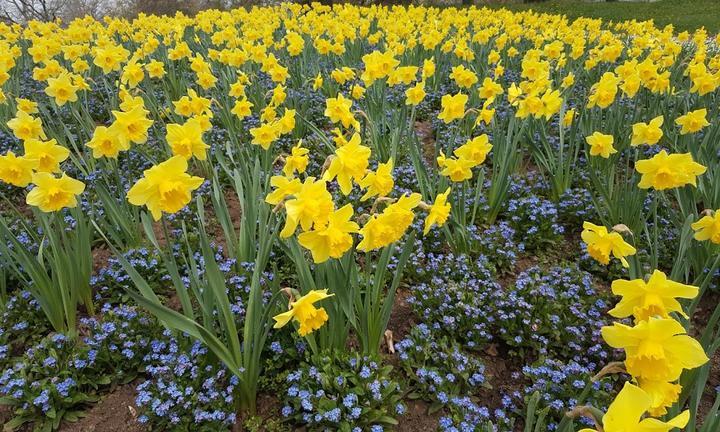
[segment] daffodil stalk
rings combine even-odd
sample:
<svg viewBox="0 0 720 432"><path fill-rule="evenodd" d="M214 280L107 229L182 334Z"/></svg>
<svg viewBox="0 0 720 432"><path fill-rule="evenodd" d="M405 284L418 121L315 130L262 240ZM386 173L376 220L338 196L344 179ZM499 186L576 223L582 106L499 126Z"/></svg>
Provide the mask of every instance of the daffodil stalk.
<svg viewBox="0 0 720 432"><path fill-rule="evenodd" d="M7 257L6 263L15 278L23 283L38 303L54 330L71 338L78 337L77 320L77 309L79 304L84 305L88 313L92 315L94 310L90 285L90 278L92 270L92 257L91 250L92 228L87 218L79 208L69 210L70 223L61 213L46 213L35 210L35 221L41 226L42 234L21 218L21 229L31 237L41 248L36 254L20 242L4 218L0 217L0 255Z"/></svg>

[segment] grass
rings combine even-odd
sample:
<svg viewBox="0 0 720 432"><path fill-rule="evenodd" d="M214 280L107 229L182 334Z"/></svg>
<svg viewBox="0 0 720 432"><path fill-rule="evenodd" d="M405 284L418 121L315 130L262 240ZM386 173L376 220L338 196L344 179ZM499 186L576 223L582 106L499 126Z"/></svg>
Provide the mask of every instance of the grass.
<svg viewBox="0 0 720 432"><path fill-rule="evenodd" d="M628 2L591 2L580 0L553 0L531 3L521 3L517 1L507 1L501 2L491 1L481 1L480 5L496 8L505 8L516 11L531 10L547 13L563 14L572 19L583 16L602 19L615 22L635 19L641 21L654 19L656 26L663 27L668 24L674 24L676 31L692 31L704 26L712 34L720 33L720 0L661 0L653 3L640 1Z"/></svg>

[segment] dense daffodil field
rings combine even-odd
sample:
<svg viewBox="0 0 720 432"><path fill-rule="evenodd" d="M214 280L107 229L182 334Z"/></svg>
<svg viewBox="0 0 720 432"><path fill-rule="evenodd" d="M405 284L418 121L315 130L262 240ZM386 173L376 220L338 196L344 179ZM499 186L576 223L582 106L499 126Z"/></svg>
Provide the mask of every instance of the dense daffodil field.
<svg viewBox="0 0 720 432"><path fill-rule="evenodd" d="M620 432L719 431L720 254L720 38L699 30L682 34L644 22L607 23L597 20L480 9L283 4L271 7L203 12L195 16L87 19L0 27L0 404L4 430L90 430L86 415L111 415L103 398L129 386L132 396L129 420L101 419L101 430L205 431L230 430L386 430Z"/></svg>

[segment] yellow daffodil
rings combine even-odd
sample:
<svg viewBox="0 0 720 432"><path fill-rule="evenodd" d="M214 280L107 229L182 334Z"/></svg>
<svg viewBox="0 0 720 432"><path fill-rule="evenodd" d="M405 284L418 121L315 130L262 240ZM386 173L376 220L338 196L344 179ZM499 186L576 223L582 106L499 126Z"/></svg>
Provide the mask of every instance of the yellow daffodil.
<svg viewBox="0 0 720 432"><path fill-rule="evenodd" d="M302 184L299 190L293 194L295 196L285 202L286 216L286 222L284 227L280 234L280 238L287 238L293 235L299 224L303 231L308 231L315 225L321 226L326 224L330 215L334 209L334 203L331 195L327 189L325 180L317 180L313 177L308 177Z"/></svg>
<svg viewBox="0 0 720 432"><path fill-rule="evenodd" d="M590 136L586 137L586 141L590 146L590 156L600 156L607 159L612 154L617 153L617 150L613 147L614 139L613 135L607 135L599 132L595 132Z"/></svg>
<svg viewBox="0 0 720 432"><path fill-rule="evenodd" d="M53 98L58 106L62 106L68 102L73 102L77 101L77 92L80 88L74 84L69 73L64 73L55 78L51 78L47 79L48 85L45 89L45 93L49 96Z"/></svg>
<svg viewBox="0 0 720 432"><path fill-rule="evenodd" d="M351 111L352 103L352 99L346 99L341 93L335 98L328 98L326 101L326 107L324 115L329 118L332 123L336 123L340 122L345 128L348 128L356 122L356 121Z"/></svg>
<svg viewBox="0 0 720 432"><path fill-rule="evenodd" d="M112 158L117 158L120 152L129 150L130 146L129 142L118 139L119 135L112 127L98 126L95 130L92 139L85 145L89 148L93 150L93 158L99 158L103 157Z"/></svg>
<svg viewBox="0 0 720 432"><path fill-rule="evenodd" d="M694 133L699 131L710 124L706 119L707 113L707 109L702 108L688 113L675 119L675 123L681 127L680 133L684 135L690 133Z"/></svg>
<svg viewBox="0 0 720 432"><path fill-rule="evenodd" d="M274 328L281 328L294 319L299 325L298 334L303 337L322 327L329 317L324 308L316 308L314 304L329 297L333 296L333 294L328 294L326 290L312 290L309 293L290 303L288 311L274 316L275 323Z"/></svg>
<svg viewBox="0 0 720 432"><path fill-rule="evenodd" d="M465 106L468 100L468 96L461 93L453 95L444 95L441 99L441 106L442 110L438 116L438 119L442 120L446 123L449 123L457 119L463 118L465 114Z"/></svg>
<svg viewBox="0 0 720 432"><path fill-rule="evenodd" d="M12 130L14 135L19 139L25 141L31 139L45 139L46 137L45 133L43 130L42 122L40 118L35 118L23 111L18 111L15 117L7 122L7 126Z"/></svg>
<svg viewBox="0 0 720 432"><path fill-rule="evenodd" d="M112 129L118 133L118 138L124 145L128 143L142 144L146 142L148 137L148 131L154 122L146 117L148 113L142 106L135 106L131 111L112 111L115 121Z"/></svg>
<svg viewBox="0 0 720 432"><path fill-rule="evenodd" d="M640 122L632 125L632 132L631 145L635 146L643 144L652 145L657 144L664 134L661 128L663 121L663 115L654 118L648 123L644 123Z"/></svg>
<svg viewBox="0 0 720 432"><path fill-rule="evenodd" d="M662 190L679 187L689 184L695 186L697 176L705 173L706 167L694 161L690 153L678 154L668 154L664 149L650 159L637 161L635 165L636 170L642 175L638 187L645 189L652 187L658 190Z"/></svg>
<svg viewBox="0 0 720 432"><path fill-rule="evenodd" d="M623 298L608 313L617 318L624 318L632 316L638 321L646 320L652 317L670 318L669 313L676 312L687 318L677 298L691 299L696 297L698 293L698 287L683 284L669 280L663 271L655 270L646 283L643 279L625 280L615 280L612 284L612 292Z"/></svg>
<svg viewBox="0 0 720 432"><path fill-rule="evenodd" d="M625 241L618 232L613 232L609 233L606 227L593 224L586 221L583 224L583 230L581 234L581 239L587 244L587 251L590 256L602 264L607 266L611 255L620 260L623 266L627 268L629 265L625 257L636 254L636 249Z"/></svg>
<svg viewBox="0 0 720 432"><path fill-rule="evenodd" d="M307 167L309 160L308 156L309 150L302 147L302 139L291 150L291 154L285 158L285 163L283 168L283 172L286 176L290 177L296 172L300 174L304 173Z"/></svg>
<svg viewBox="0 0 720 432"><path fill-rule="evenodd" d="M482 164L493 146L489 143L489 139L486 134L482 134L467 141L466 143L454 150L454 155L460 159L466 160L470 162L475 166Z"/></svg>
<svg viewBox="0 0 720 432"><path fill-rule="evenodd" d="M192 118L183 124L168 124L166 127L166 140L171 149L173 155L178 155L188 159L195 157L199 160L206 160L207 156L207 149L210 147L203 141L203 130L198 119Z"/></svg>
<svg viewBox="0 0 720 432"><path fill-rule="evenodd" d="M353 180L358 181L363 178L368 166L371 149L361 144L359 133L354 133L350 141L345 145L337 149L333 157L327 170L323 176L323 180L328 181L336 179L343 194L347 195L352 191Z"/></svg>
<svg viewBox="0 0 720 432"><path fill-rule="evenodd" d="M143 172L143 177L133 185L127 194L128 201L132 204L138 206L146 206L156 221L160 219L163 212L171 214L180 210L190 202L192 192L201 186L204 180L199 177L189 175L186 171L188 167L187 160L181 156L174 156L166 161L152 167Z"/></svg>
<svg viewBox="0 0 720 432"><path fill-rule="evenodd" d="M625 365L628 373L637 378L668 382L677 380L684 369L693 369L703 365L709 360L702 347L696 340L685 334L685 329L681 324L672 319L650 317L647 321L639 321L634 327L619 323L603 327L601 332L604 340L613 348L624 349L626 354Z"/></svg>
<svg viewBox="0 0 720 432"><path fill-rule="evenodd" d="M24 158L36 160L38 164L36 170L40 172L56 173L61 172L60 164L68 158L70 154L70 150L62 146L58 145L55 139L47 141L43 141L35 139L30 139L25 141L24 146L25 153Z"/></svg>
<svg viewBox="0 0 720 432"><path fill-rule="evenodd" d="M33 174L31 181L34 186L27 196L26 201L28 205L37 207L43 212L54 212L66 208L73 208L77 206L77 195L81 194L85 188L85 184L68 176L64 172L59 179L46 172L40 172Z"/></svg>
<svg viewBox="0 0 720 432"><path fill-rule="evenodd" d="M8 151L6 155L0 155L0 180L11 185L19 187L25 187L31 182L34 170L37 169L38 161L34 159L28 159L24 157L17 157L12 151Z"/></svg>
<svg viewBox="0 0 720 432"><path fill-rule="evenodd" d="M352 233L358 232L359 228L358 224L350 220L354 213L353 208L349 203L329 215L327 224L321 225L316 225L313 230L304 232L298 235L298 241L302 246L311 251L312 256L315 263L321 263L326 261L330 258L340 258L352 247L353 241Z"/></svg>
<svg viewBox="0 0 720 432"><path fill-rule="evenodd" d="M407 89L405 93L406 97L406 105L416 106L422 102L426 95L424 88L424 82L420 81L414 86Z"/></svg>
<svg viewBox="0 0 720 432"><path fill-rule="evenodd" d="M691 225L691 228L695 231L694 238L698 241L702 241L709 240L713 243L720 244L720 209L708 215L705 215L699 220Z"/></svg>
<svg viewBox="0 0 720 432"><path fill-rule="evenodd" d="M653 400L647 393L640 388L626 381L623 388L609 407L607 412L602 419L603 432L667 432L673 429L685 427L689 420L689 411L685 411L676 417L666 422L651 418L642 418L652 406ZM599 432L594 429L585 429L578 432Z"/></svg>
<svg viewBox="0 0 720 432"><path fill-rule="evenodd" d="M451 205L447 201L451 189L447 188L445 192L437 195L435 201L431 207L425 220L423 233L426 235L434 225L443 226L449 217L451 210Z"/></svg>
<svg viewBox="0 0 720 432"><path fill-rule="evenodd" d="M358 185L363 189L367 189L365 194L361 198L361 202L375 196L384 197L390 193L394 186L394 179L392 174L394 163L391 157L388 162L379 164L377 170L368 172L365 177L358 181Z"/></svg>

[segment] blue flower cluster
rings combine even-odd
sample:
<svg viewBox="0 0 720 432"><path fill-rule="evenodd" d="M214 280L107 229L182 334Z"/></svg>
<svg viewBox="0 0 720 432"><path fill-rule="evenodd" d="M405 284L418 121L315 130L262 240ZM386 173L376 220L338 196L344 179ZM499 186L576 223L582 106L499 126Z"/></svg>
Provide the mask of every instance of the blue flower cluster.
<svg viewBox="0 0 720 432"><path fill-rule="evenodd" d="M493 339L491 329L495 321L494 305L498 300L502 289L494 280L491 266L487 259L482 255L473 261L467 255L439 254L430 253L425 256L421 265L407 271L411 280L420 281L413 286L408 301L419 318L433 331L456 339L467 347L476 349Z"/></svg>
<svg viewBox="0 0 720 432"><path fill-rule="evenodd" d="M154 430L226 430L237 421L234 409L234 392L238 382L237 377L228 372L224 366L211 358L206 348L197 341L193 342L186 338L175 339L168 330L162 336L150 342L151 351L142 358L149 378L137 387L138 394L136 403L141 413L139 421Z"/></svg>
<svg viewBox="0 0 720 432"><path fill-rule="evenodd" d="M35 427L49 429L51 424L65 415L71 415L97 399L96 392L113 384L130 380L143 369L142 357L150 350L149 342L159 330L157 322L129 306L114 307L108 306L102 309L102 319L86 318L80 323L88 334L73 341L60 334L50 334L30 348L0 375L0 394L14 409L15 418L36 419Z"/></svg>
<svg viewBox="0 0 720 432"><path fill-rule="evenodd" d="M506 289L493 309L497 319L499 337L512 348L515 353L523 355L536 354L541 356L556 355L560 358L573 360L592 368L609 358L608 348L600 340L600 327L606 324L606 312L611 305L606 296L594 288L591 276L574 265L549 267L549 269L533 267L519 274L514 284Z"/></svg>
<svg viewBox="0 0 720 432"><path fill-rule="evenodd" d="M305 425L312 430L361 430L383 431L384 427L395 423L395 417L405 413L400 385L391 379L392 366L382 366L378 360L344 352L335 352L330 354L312 356L309 362L305 362L294 372L287 375L287 391L284 398L283 416L296 422Z"/></svg>

